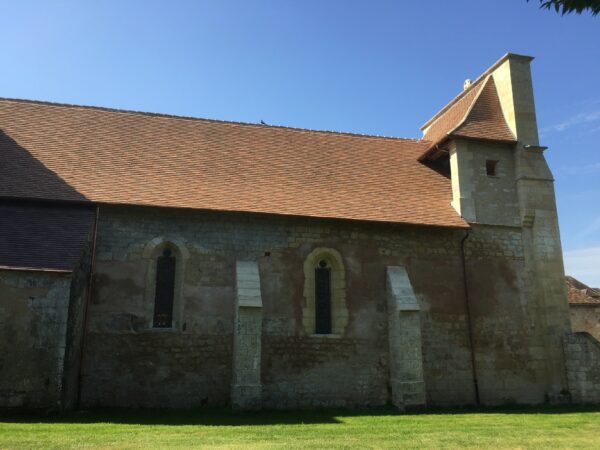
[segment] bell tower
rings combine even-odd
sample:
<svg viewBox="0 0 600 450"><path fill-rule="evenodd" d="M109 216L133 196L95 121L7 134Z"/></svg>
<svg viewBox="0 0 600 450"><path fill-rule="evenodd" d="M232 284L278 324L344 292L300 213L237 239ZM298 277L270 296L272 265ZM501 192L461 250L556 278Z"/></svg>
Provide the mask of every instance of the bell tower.
<svg viewBox="0 0 600 450"><path fill-rule="evenodd" d="M424 139L431 142L421 161L450 175L452 188L452 207L472 226L472 234L481 236L487 233L516 233L519 237L518 268L511 269L519 280L514 291L519 298L509 302L516 317L517 309L526 322L522 325L523 343L527 345L530 361L536 361L535 376L536 387L542 385L547 401L566 401L567 384L562 339L565 334L570 332L570 324L561 244L552 174L544 156L545 147L540 146L539 142L530 65L533 57L509 53L501 58L474 81L465 83L464 90L423 126ZM486 296L473 301L485 302Z"/></svg>

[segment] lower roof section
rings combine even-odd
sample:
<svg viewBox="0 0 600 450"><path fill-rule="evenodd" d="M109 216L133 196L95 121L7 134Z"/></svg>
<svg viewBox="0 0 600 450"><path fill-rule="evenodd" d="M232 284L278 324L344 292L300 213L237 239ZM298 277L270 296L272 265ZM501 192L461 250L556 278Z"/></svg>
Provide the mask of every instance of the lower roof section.
<svg viewBox="0 0 600 450"><path fill-rule="evenodd" d="M78 263L92 227L94 219L94 208L88 207L47 204L19 203L0 201L0 268L9 268L22 270L31 269L57 271L72 271Z"/></svg>

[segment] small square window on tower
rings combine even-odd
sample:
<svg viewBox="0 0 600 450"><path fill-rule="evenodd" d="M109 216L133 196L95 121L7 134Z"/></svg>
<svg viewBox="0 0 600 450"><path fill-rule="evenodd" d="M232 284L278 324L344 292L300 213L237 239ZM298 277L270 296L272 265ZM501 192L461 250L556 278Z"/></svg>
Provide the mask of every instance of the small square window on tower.
<svg viewBox="0 0 600 450"><path fill-rule="evenodd" d="M488 176L497 176L497 171L498 161L496 160L487 160L486 163L486 172Z"/></svg>

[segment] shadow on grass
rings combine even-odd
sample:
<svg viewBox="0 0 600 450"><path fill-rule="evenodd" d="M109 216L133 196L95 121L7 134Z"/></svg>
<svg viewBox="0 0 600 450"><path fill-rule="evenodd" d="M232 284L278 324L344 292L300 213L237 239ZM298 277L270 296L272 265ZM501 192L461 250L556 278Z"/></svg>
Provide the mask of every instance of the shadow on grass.
<svg viewBox="0 0 600 450"><path fill-rule="evenodd" d="M99 423L179 426L187 425L229 426L278 425L311 424L334 424L343 423L343 418L362 416L370 417L385 416L399 416L477 414L518 414L525 415L600 412L600 405L564 405L562 406L512 406L490 407L438 408L406 412L401 412L392 407L356 410L344 409L328 409L309 411L279 411L237 412L225 409L206 409L184 410L115 408L102 408L47 415L22 413L0 414L0 422L10 423L71 424L86 424Z"/></svg>

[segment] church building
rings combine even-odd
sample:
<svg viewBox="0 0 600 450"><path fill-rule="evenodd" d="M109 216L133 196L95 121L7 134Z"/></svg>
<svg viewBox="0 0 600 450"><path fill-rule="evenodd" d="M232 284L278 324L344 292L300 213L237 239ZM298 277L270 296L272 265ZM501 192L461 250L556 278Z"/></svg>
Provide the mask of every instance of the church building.
<svg viewBox="0 0 600 450"><path fill-rule="evenodd" d="M431 406L600 402L600 342L586 333L572 333L552 177L539 142L530 69L531 57L507 53L424 124L420 140L232 122L15 99L0 100L0 408L55 409L102 407L231 407L237 409L395 406L401 409Z"/></svg>

